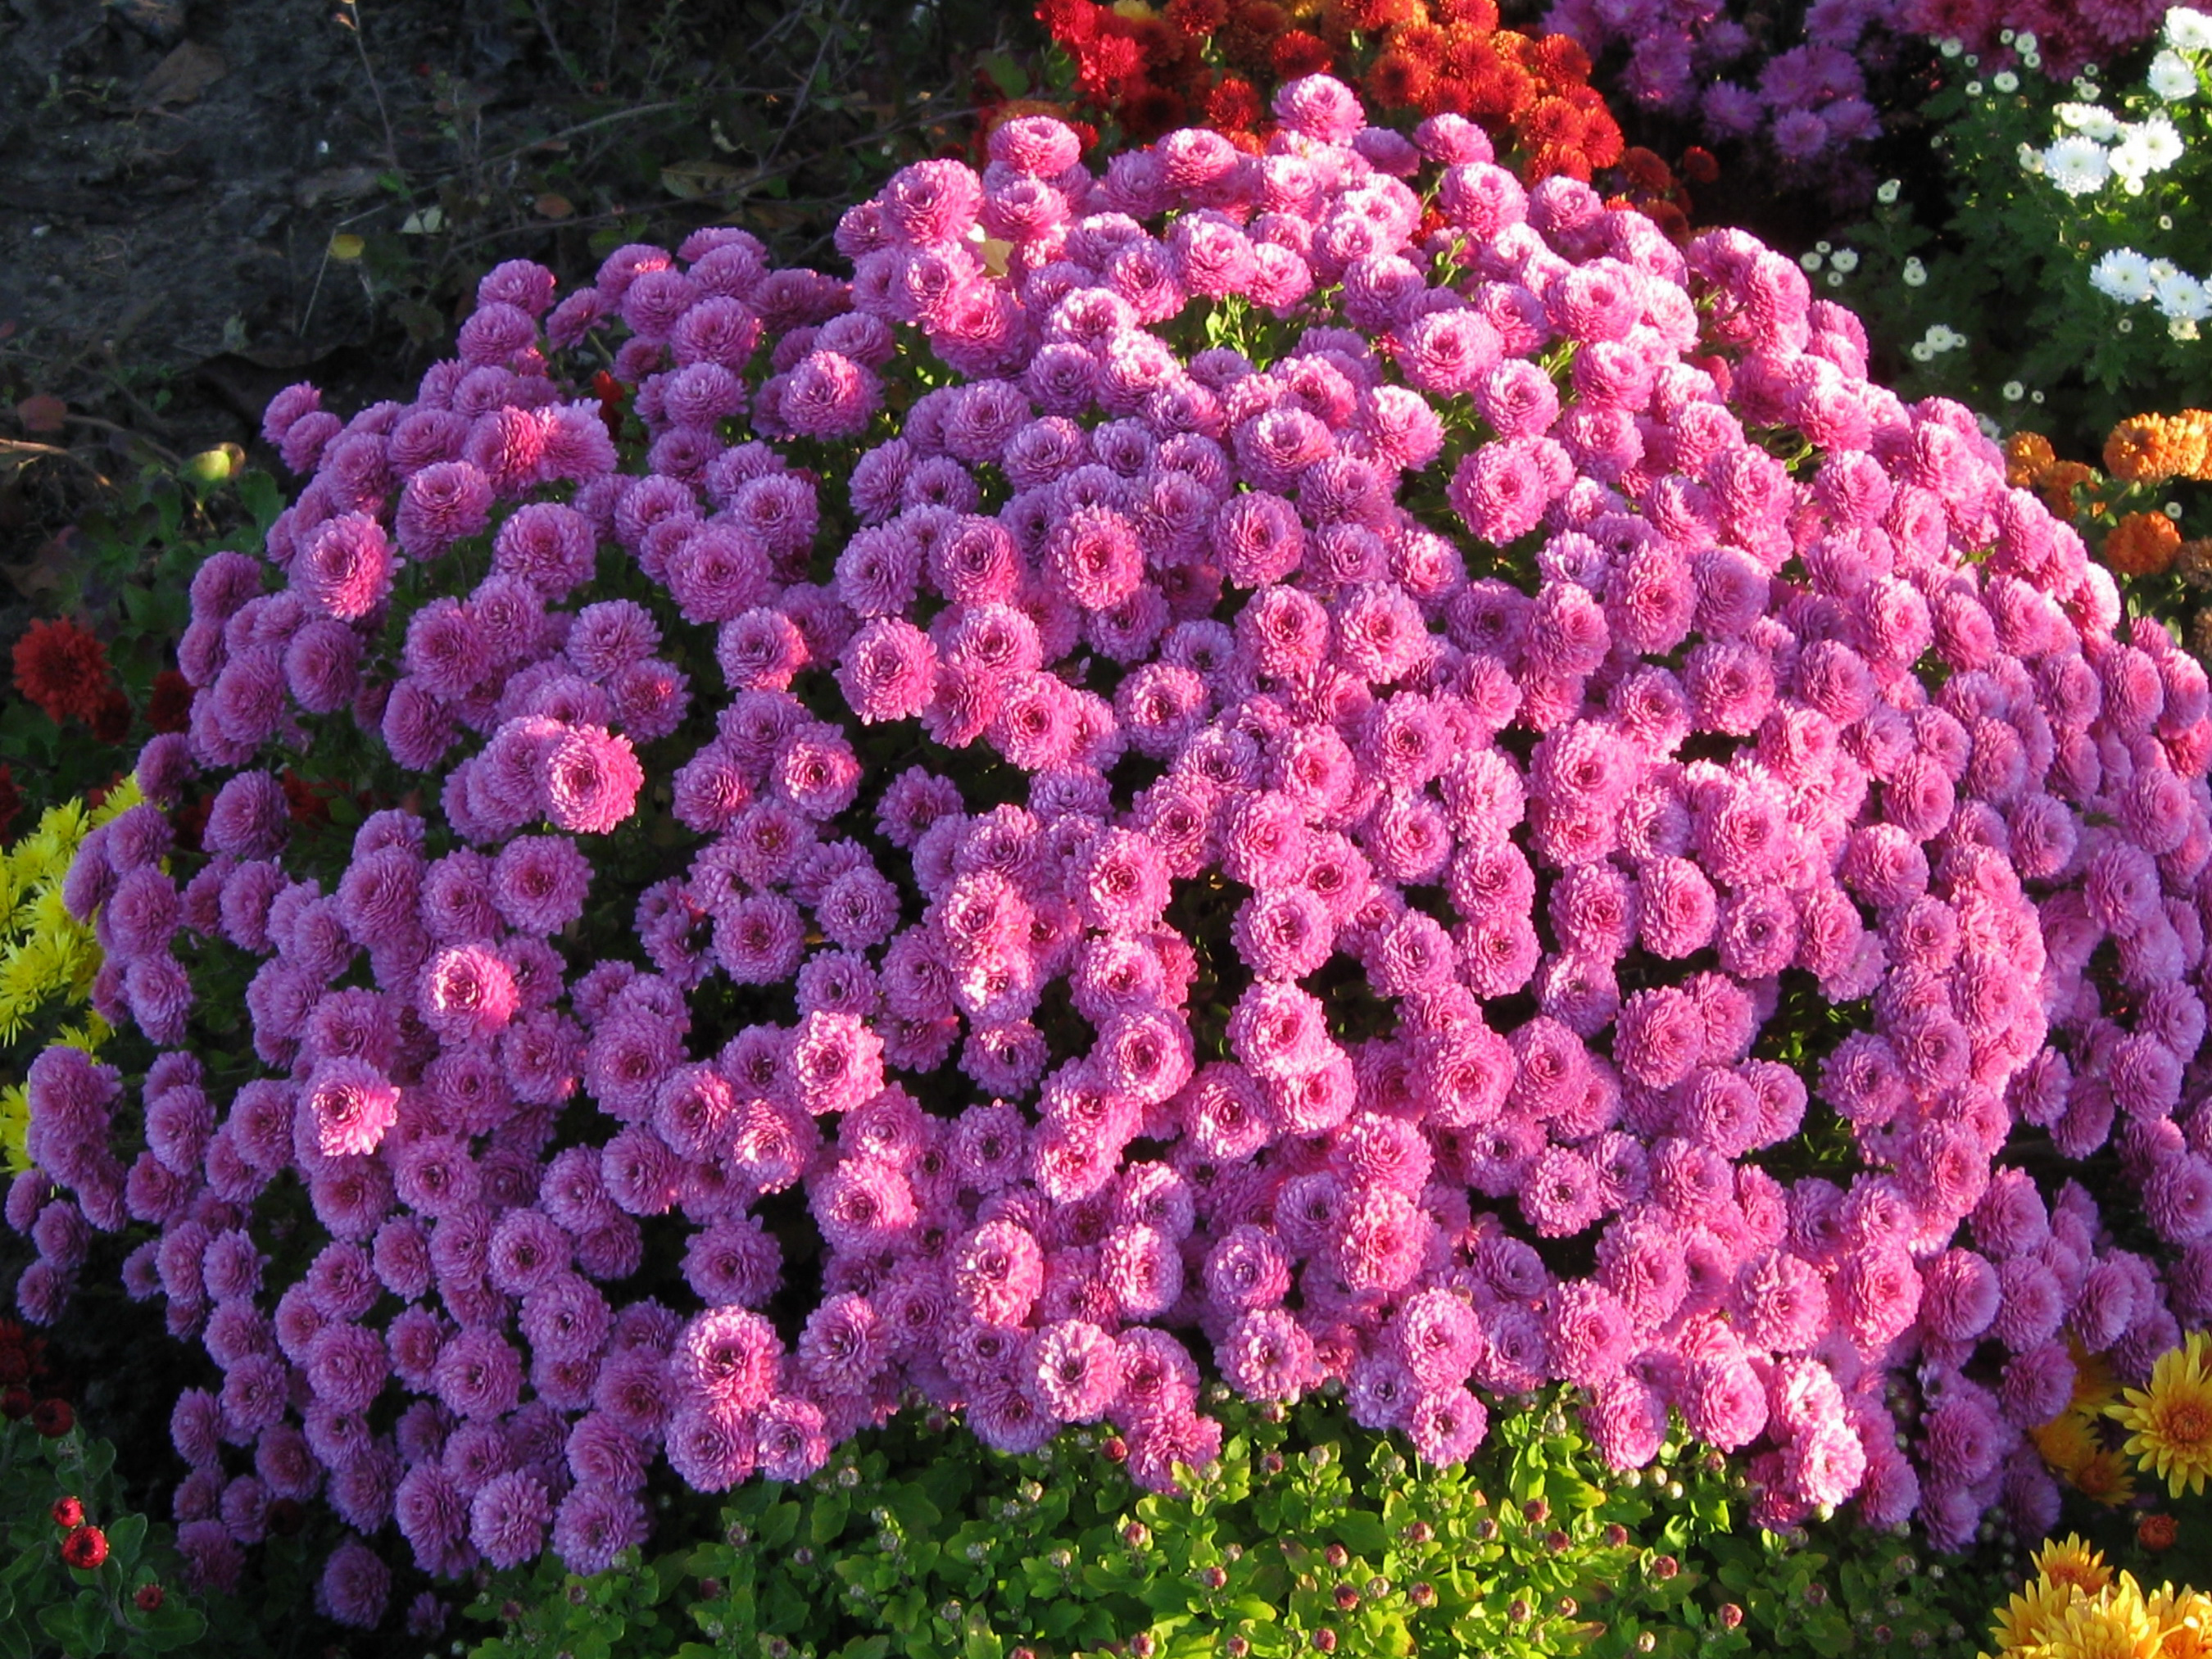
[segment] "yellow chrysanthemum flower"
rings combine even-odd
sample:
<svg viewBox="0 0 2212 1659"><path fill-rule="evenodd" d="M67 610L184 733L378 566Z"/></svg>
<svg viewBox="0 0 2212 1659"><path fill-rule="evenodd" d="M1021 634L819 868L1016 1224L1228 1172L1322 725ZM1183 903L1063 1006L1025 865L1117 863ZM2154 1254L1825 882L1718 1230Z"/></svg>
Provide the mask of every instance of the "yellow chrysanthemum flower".
<svg viewBox="0 0 2212 1659"><path fill-rule="evenodd" d="M2212 1598L2192 1588L2168 1596L2165 1591L2153 1600L2153 1611L2166 1629L2159 1659L2212 1659Z"/></svg>
<svg viewBox="0 0 2212 1659"><path fill-rule="evenodd" d="M2051 1583L2071 1585L2080 1589L2086 1596L2094 1596L2113 1583L2113 1574L2100 1551L2094 1550L2076 1534L2069 1534L2063 1540L2050 1540L2031 1559L2039 1577Z"/></svg>
<svg viewBox="0 0 2212 1659"><path fill-rule="evenodd" d="M2131 1577L2125 1574L2099 1595L2071 1602L2045 1648L2051 1659L2156 1659L2165 1634Z"/></svg>
<svg viewBox="0 0 2212 1659"><path fill-rule="evenodd" d="M2167 1484L2172 1497L2202 1491L2208 1474L2212 1474L2212 1378L2205 1373L2206 1337L2202 1332L2192 1334L2185 1344L2162 1355L2155 1364L2148 1389L2125 1389L2121 1403L2107 1407L2107 1413L2130 1433L2124 1449L2143 1468Z"/></svg>
<svg viewBox="0 0 2212 1659"><path fill-rule="evenodd" d="M2001 1656L2022 1652L2043 1644L2061 1622L2068 1607L2085 1593L2077 1583L2039 1577L2030 1580L1996 1614L1992 1633Z"/></svg>
<svg viewBox="0 0 2212 1659"><path fill-rule="evenodd" d="M26 1147L28 1114L27 1085L21 1083L0 1088L0 1164L11 1176L29 1167L30 1162Z"/></svg>
<svg viewBox="0 0 2212 1659"><path fill-rule="evenodd" d="M2075 1370L2075 1386L2068 1408L2093 1418L2101 1416L2106 1408L2118 1399L2119 1388L2105 1352L2089 1352L2070 1333L2066 1340Z"/></svg>
<svg viewBox="0 0 2212 1659"><path fill-rule="evenodd" d="M2075 1471L2090 1462L2102 1449L2096 1434L2094 1421L2070 1409L2049 1422L2028 1430L2029 1437L2048 1465L2070 1480Z"/></svg>
<svg viewBox="0 0 2212 1659"><path fill-rule="evenodd" d="M2100 1449L2084 1464L2069 1472L2066 1477L2078 1492L2106 1507L2117 1507L2131 1502L2136 1495L2133 1480L2134 1470L2123 1453L2117 1449Z"/></svg>

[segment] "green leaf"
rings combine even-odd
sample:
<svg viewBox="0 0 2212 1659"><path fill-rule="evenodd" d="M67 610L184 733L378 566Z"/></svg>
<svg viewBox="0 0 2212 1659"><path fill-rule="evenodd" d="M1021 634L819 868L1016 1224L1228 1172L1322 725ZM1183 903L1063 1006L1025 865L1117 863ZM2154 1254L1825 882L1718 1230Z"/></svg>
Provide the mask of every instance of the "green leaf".
<svg viewBox="0 0 2212 1659"><path fill-rule="evenodd" d="M810 1528L812 1541L817 1547L828 1546L840 1537L845 1528L850 1509L849 1497L842 1490L833 1490L822 1495L816 1502Z"/></svg>
<svg viewBox="0 0 2212 1659"><path fill-rule="evenodd" d="M1387 1548L1388 1540L1380 1516L1370 1510L1349 1510L1334 1517L1334 1528L1337 1540L1356 1554L1371 1557L1379 1556Z"/></svg>
<svg viewBox="0 0 2212 1659"><path fill-rule="evenodd" d="M143 1547L147 1528L146 1517L142 1514L126 1514L115 1521L107 1529L111 1558L125 1575L135 1566Z"/></svg>

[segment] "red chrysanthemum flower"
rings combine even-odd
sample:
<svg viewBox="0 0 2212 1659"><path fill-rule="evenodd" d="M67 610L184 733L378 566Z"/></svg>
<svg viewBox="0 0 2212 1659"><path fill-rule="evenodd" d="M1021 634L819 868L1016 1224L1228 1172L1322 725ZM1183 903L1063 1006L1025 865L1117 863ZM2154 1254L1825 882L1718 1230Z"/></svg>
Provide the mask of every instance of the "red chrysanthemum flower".
<svg viewBox="0 0 2212 1659"><path fill-rule="evenodd" d="M149 726L157 733L182 732L189 726L192 687L182 674L171 668L156 674L148 706L147 715Z"/></svg>
<svg viewBox="0 0 2212 1659"><path fill-rule="evenodd" d="M1142 81L1124 97L1120 108L1121 125L1131 140L1146 143L1186 124L1187 106L1182 96L1171 89Z"/></svg>
<svg viewBox="0 0 2212 1659"><path fill-rule="evenodd" d="M1164 15L1170 25L1193 39L1201 40L1209 37L1227 22L1231 12L1225 0L1170 0Z"/></svg>
<svg viewBox="0 0 2212 1659"><path fill-rule="evenodd" d="M105 647L102 641L71 620L35 621L15 644L13 654L15 681L17 690L58 724L73 717L91 720L100 710L112 689Z"/></svg>
<svg viewBox="0 0 2212 1659"><path fill-rule="evenodd" d="M74 1410L66 1401L55 1397L39 1401L31 1413L33 1425L40 1433L50 1438L58 1438L67 1434L74 1425Z"/></svg>
<svg viewBox="0 0 2212 1659"><path fill-rule="evenodd" d="M108 1547L106 1537L97 1527L80 1526L70 1534L62 1545L60 1553L64 1562L71 1567L85 1571L95 1570L107 1559Z"/></svg>
<svg viewBox="0 0 2212 1659"><path fill-rule="evenodd" d="M1270 58L1277 73L1285 80L1328 72L1334 65L1334 55L1326 42L1304 30L1292 30L1282 34L1273 44Z"/></svg>
<svg viewBox="0 0 2212 1659"><path fill-rule="evenodd" d="M1206 118L1208 125L1227 134L1256 128L1266 116L1265 105L1249 80L1233 76L1223 78L1207 94Z"/></svg>

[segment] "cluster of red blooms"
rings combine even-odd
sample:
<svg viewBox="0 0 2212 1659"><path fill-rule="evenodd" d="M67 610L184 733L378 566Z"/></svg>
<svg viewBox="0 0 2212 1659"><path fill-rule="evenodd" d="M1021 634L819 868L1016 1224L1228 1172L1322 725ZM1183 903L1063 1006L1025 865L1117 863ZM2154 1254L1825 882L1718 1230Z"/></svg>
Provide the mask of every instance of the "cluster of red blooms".
<svg viewBox="0 0 2212 1659"><path fill-rule="evenodd" d="M1674 233L1686 230L1687 198L1666 161L1649 150L1627 146L1601 94L1589 84L1591 60L1575 40L1558 34L1538 38L1499 27L1496 0L1172 0L1157 13L1138 0L1111 5L1088 0L1040 0L1037 15L1077 64L1076 94L1085 107L1112 120L1131 138L1145 142L1182 125L1203 123L1251 154L1261 152L1272 131L1271 97L1279 83L1322 71L1358 82L1370 110L1419 115L1460 114L1480 124L1527 183L1563 173L1586 183L1612 169L1622 194L1613 204L1638 207Z"/></svg>
<svg viewBox="0 0 2212 1659"><path fill-rule="evenodd" d="M33 1392L47 1381L44 1338L31 1336L19 1322L0 1318L0 1415L12 1421L29 1418L39 1432L52 1439L67 1434L75 1423L73 1410L67 1401L52 1395L40 1400Z"/></svg>

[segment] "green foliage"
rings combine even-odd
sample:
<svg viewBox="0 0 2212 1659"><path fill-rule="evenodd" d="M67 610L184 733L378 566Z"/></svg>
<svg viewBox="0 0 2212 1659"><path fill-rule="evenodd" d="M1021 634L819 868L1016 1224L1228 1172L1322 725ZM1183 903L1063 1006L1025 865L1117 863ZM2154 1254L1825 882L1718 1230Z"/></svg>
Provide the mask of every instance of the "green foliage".
<svg viewBox="0 0 2212 1659"><path fill-rule="evenodd" d="M550 1563L496 1578L465 1611L496 1628L471 1659L1013 1659L1111 1652L1146 1659L1292 1656L1481 1655L1509 1659L1771 1652L1826 1659L1891 1647L1954 1652L2001 1592L2003 1571L1921 1565L1895 1537L1843 1521L1782 1538L1747 1525L1741 1480L1678 1432L1648 1474L1616 1475L1595 1459L1563 1389L1501 1409L1478 1455L1463 1468L1421 1468L1399 1438L1358 1431L1334 1404L1311 1401L1288 1411L1215 1401L1228 1432L1219 1465L1176 1498L1139 1492L1087 1431L1068 1434L1034 1457L1010 1458L983 1449L963 1430L901 1421L849 1445L810 1483L748 1485L720 1510L711 1541L623 1564L587 1581Z"/></svg>
<svg viewBox="0 0 2212 1659"><path fill-rule="evenodd" d="M33 1656L155 1655L190 1650L210 1636L205 1604L185 1592L167 1528L149 1526L147 1516L126 1510L111 1443L88 1437L80 1426L57 1438L43 1437L27 1419L0 1424L0 1655L22 1659ZM106 1542L106 1559L90 1571L69 1565L61 1551L72 1529L57 1522L56 1502L70 1498L82 1506L83 1525L95 1528ZM248 1631L222 1631L224 1651L247 1654L263 1649Z"/></svg>

